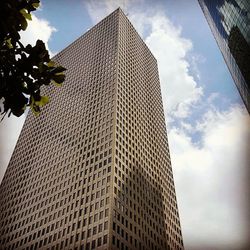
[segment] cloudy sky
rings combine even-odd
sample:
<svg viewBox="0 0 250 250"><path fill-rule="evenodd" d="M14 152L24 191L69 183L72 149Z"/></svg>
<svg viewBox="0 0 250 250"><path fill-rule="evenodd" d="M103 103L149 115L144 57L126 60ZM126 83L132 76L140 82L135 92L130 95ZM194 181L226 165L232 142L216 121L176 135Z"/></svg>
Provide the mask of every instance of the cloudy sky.
<svg viewBox="0 0 250 250"><path fill-rule="evenodd" d="M108 14L120 6L124 11L157 59L158 63L171 155L185 248L190 249L240 249L246 246L249 221L247 215L249 191L248 172L249 163L246 154L250 151L250 120L208 26L196 0L102 0L68 0L56 1L42 1L42 8L33 15L33 20L29 25L27 31L22 34L23 43L33 43L39 38L45 41L49 50L52 55L56 54ZM18 118L12 117L0 123L0 182L2 178L24 121L25 117Z"/></svg>

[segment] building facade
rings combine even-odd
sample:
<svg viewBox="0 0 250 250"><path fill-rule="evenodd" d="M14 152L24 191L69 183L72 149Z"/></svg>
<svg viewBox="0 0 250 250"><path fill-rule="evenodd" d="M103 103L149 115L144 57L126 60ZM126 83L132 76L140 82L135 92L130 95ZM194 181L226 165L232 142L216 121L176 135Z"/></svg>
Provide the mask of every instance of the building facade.
<svg viewBox="0 0 250 250"><path fill-rule="evenodd" d="M59 90L51 86L46 94L51 96L51 100L39 117L35 117L29 112L0 188L0 241L1 249L183 249L183 245L165 124L158 72L156 60L122 11L118 9L54 57L54 61L68 68L64 86Z"/></svg>
<svg viewBox="0 0 250 250"><path fill-rule="evenodd" d="M200 5L206 18L223 56L238 90L249 113L250 113L250 37L250 1L246 0L199 0Z"/></svg>

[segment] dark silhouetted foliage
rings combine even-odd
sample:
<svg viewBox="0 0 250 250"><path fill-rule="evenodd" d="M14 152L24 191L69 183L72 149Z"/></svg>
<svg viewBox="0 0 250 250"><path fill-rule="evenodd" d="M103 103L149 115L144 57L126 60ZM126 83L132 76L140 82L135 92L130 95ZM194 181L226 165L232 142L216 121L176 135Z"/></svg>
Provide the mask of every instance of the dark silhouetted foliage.
<svg viewBox="0 0 250 250"><path fill-rule="evenodd" d="M57 85L61 85L65 79L64 71L66 70L64 67L55 65L50 59L50 57L43 41L37 40L35 47L30 45L25 46L21 43L19 31L26 29L28 24L27 21L32 19L31 12L36 10L38 8L40 1L38 0L2 0L0 3L0 99L2 103L1 112L3 117L8 113L9 116L12 112L15 116L21 116L29 105L34 114L39 114L41 107L48 103L49 99L45 96L41 96L40 91L41 86L53 83Z"/></svg>

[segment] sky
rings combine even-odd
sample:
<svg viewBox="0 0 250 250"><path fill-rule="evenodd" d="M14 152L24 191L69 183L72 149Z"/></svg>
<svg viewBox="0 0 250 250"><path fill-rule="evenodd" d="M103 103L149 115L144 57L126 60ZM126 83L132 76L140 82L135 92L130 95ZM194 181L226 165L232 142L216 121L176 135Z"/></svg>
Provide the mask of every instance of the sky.
<svg viewBox="0 0 250 250"><path fill-rule="evenodd" d="M165 116L167 125L169 144L182 230L185 248L189 250L196 249L242 249L247 246L247 241L249 221L248 211L249 193L248 169L249 165L247 154L250 150L250 119L230 75L202 12L196 0L115 0L63 0L59 1L53 0L44 0L40 9L34 13L32 22L30 22L27 30L21 34L23 43L34 43L38 39L42 39L53 56L68 45L116 8L121 7L156 58L158 63ZM11 117L0 122L0 183L2 179L25 119L25 115L19 118Z"/></svg>

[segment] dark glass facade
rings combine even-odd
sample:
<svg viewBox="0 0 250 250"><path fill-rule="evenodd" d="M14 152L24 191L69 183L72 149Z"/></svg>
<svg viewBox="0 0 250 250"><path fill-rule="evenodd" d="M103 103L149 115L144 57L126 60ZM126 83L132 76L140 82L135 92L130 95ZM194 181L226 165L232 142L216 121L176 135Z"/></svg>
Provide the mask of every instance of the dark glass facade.
<svg viewBox="0 0 250 250"><path fill-rule="evenodd" d="M233 78L249 113L250 111L250 0L198 0L207 20L224 58Z"/></svg>

